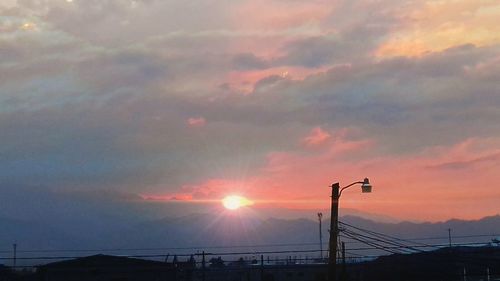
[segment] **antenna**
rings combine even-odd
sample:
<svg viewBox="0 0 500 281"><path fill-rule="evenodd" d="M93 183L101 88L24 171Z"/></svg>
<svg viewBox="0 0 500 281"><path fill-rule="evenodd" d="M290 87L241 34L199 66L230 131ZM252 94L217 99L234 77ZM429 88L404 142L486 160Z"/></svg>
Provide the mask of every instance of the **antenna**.
<svg viewBox="0 0 500 281"><path fill-rule="evenodd" d="M449 247L451 250L452 245L451 230L451 228L446 229L448 230L448 235Z"/></svg>
<svg viewBox="0 0 500 281"><path fill-rule="evenodd" d="M323 251L322 244L323 246L322 235L322 219L323 215L320 211L318 214L317 212L319 223L319 235L320 251L320 257L322 260L323 256Z"/></svg>
<svg viewBox="0 0 500 281"><path fill-rule="evenodd" d="M13 266L14 270L16 269L17 255L17 245L15 242L13 245Z"/></svg>

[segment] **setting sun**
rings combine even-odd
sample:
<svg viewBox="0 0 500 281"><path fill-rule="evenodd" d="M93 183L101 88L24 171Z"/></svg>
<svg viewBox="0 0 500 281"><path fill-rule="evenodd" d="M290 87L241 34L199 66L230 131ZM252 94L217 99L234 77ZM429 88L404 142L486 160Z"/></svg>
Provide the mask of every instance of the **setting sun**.
<svg viewBox="0 0 500 281"><path fill-rule="evenodd" d="M225 208L231 210L235 210L240 208L241 207L248 206L253 204L253 202L246 198L241 196L234 195L230 195L222 199L222 203Z"/></svg>

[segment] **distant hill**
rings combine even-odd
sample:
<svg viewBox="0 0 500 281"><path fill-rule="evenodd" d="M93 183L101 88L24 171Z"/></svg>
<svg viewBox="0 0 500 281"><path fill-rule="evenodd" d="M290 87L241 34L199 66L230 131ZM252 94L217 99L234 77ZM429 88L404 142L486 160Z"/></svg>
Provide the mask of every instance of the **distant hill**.
<svg viewBox="0 0 500 281"><path fill-rule="evenodd" d="M65 224L52 224L6 219L0 219L0 250L10 250L13 242L18 243L20 250L72 250L95 249L95 251L74 252L20 253L20 256L49 255L87 255L99 253L121 254L156 254L191 253L204 250L215 253L231 251L248 252L263 250L298 250L319 248L318 221L303 219L279 219L275 218L263 219L250 214L217 216L206 214L194 214L185 217L150 220L137 223L130 223L126 220L116 221L105 232L98 229L92 229L91 225L79 225L78 229L86 229L78 233L65 231ZM409 222L391 223L383 223L352 216L341 217L341 221L358 227L407 239L426 238L418 241L433 244L448 244L448 227L452 230L452 242L456 243L477 242L488 242L500 233L500 216L496 215L473 221L453 220L437 223L413 223ZM323 224L324 249L327 249L329 221L328 217ZM347 243L348 250L354 250L361 245L354 243ZM117 248L138 250L112 251ZM361 254L373 254L375 251L366 251ZM76 218L74 224L80 223Z"/></svg>
<svg viewBox="0 0 500 281"><path fill-rule="evenodd" d="M48 248L49 249L56 247L67 246L76 246L78 245L76 237L69 235L62 230L56 227L38 223L37 222L0 218L0 242L2 246L1 250L3 251L12 249L12 244L17 243L19 251L34 249Z"/></svg>
<svg viewBox="0 0 500 281"><path fill-rule="evenodd" d="M408 239L425 238L419 241L431 244L448 243L448 229L451 229L452 243L464 243L470 241L490 241L492 237L500 235L500 215L495 215L476 220L460 220L454 219L443 222L431 223L417 223L411 222L389 223L382 223L369 220L358 217L350 216L343 217L341 220L360 227ZM484 234L484 238L479 236Z"/></svg>
<svg viewBox="0 0 500 281"><path fill-rule="evenodd" d="M157 235L160 240L175 234L182 237L189 235L190 241L198 241L201 246L205 243L214 244L228 244L237 245L253 243L266 243L270 244L283 243L315 243L318 239L318 223L312 220L304 219L282 219L272 218L263 220L253 217L244 218L231 216L223 217L216 217L206 214L200 214L180 218L151 221L131 227L131 233ZM452 239L456 242L461 242L467 239L457 237L473 235L485 235L489 236L500 233L500 216L496 215L473 221L457 220L435 223L414 223L410 222L390 223L383 223L352 216L341 217L341 221L363 228L405 238L431 238L440 243L448 241L448 228L452 229ZM324 234L326 238L329 222L329 217L324 222Z"/></svg>

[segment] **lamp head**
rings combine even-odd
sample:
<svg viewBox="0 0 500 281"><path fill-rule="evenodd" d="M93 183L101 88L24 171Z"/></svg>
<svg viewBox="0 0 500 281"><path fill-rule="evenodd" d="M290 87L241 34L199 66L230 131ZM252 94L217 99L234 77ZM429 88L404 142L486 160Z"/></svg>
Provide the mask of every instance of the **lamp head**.
<svg viewBox="0 0 500 281"><path fill-rule="evenodd" d="M372 189L372 185L370 183L368 178L365 178L363 181L362 186L361 184L362 193L371 193Z"/></svg>

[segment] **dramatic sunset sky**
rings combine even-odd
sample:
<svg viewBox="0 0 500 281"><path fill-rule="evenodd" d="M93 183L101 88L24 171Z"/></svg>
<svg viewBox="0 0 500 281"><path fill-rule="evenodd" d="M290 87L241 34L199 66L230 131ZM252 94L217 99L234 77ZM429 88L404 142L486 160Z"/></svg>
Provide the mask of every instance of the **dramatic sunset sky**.
<svg viewBox="0 0 500 281"><path fill-rule="evenodd" d="M436 221L452 218L473 219L500 213L500 1L493 0L163 0L0 0L0 196L19 190L12 203L25 204L31 194L75 194L71 198L100 194L107 200L135 200L176 205L217 203L227 195L242 195L255 202L250 207L257 212L264 209L328 209L331 183L338 181L343 185L369 177L374 187L372 194L361 194L358 188L344 192L341 207L403 219Z"/></svg>

